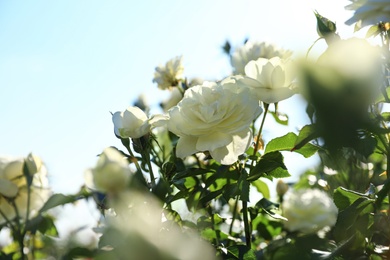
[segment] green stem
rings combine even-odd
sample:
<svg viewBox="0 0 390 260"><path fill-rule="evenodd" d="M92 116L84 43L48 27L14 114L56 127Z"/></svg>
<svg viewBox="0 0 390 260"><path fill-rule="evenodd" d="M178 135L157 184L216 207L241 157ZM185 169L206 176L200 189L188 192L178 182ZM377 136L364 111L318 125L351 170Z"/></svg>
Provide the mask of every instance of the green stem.
<svg viewBox="0 0 390 260"><path fill-rule="evenodd" d="M215 240L216 247L217 246L219 246L220 242L220 230L215 229L215 222L211 207L209 206L208 205L207 209L211 219L212 228L214 231L216 235Z"/></svg>
<svg viewBox="0 0 390 260"><path fill-rule="evenodd" d="M265 121L266 116L268 112L269 106L269 104L265 103L264 104L264 116L263 116L259 131L257 135L257 137L254 149L253 155L256 155L258 148L261 137L261 135Z"/></svg>
<svg viewBox="0 0 390 260"><path fill-rule="evenodd" d="M232 233L234 222L236 218L237 209L238 205L238 201L239 201L238 195L237 195L234 206L232 214L232 221L229 228L229 235L232 235Z"/></svg>
<svg viewBox="0 0 390 260"><path fill-rule="evenodd" d="M243 207L243 215L244 225L245 235L246 245L250 250L251 246L251 239L250 226L248 216L247 201L242 201Z"/></svg>
<svg viewBox="0 0 390 260"><path fill-rule="evenodd" d="M26 259L26 255L24 253L24 237L25 235L23 231L22 233L22 227L20 221L20 215L17 206L13 200L11 203L14 209L16 217L15 216L16 222L16 226L17 226L14 232L16 232L17 241L19 245L19 250L21 255L21 259Z"/></svg>
<svg viewBox="0 0 390 260"><path fill-rule="evenodd" d="M129 153L129 154L132 158L132 160L134 163L138 171L142 173L142 170L138 162L138 161L134 155L130 147L130 143L129 139L121 139L122 144L123 144Z"/></svg>
<svg viewBox="0 0 390 260"><path fill-rule="evenodd" d="M144 155L146 158L149 170L151 180L151 184L152 188L156 186L155 178L153 170L151 163L150 157L149 153L145 152L147 153L144 153Z"/></svg>

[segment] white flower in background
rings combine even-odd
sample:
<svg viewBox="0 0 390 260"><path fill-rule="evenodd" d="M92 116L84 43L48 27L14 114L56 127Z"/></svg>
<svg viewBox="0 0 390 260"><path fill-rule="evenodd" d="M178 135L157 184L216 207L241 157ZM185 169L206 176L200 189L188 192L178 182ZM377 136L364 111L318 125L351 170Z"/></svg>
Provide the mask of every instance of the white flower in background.
<svg viewBox="0 0 390 260"><path fill-rule="evenodd" d="M380 22L390 22L390 0L349 0L352 2L346 6L346 9L349 10L355 11L354 15L350 19L345 22L348 25L359 22L362 27L370 25L374 25Z"/></svg>
<svg viewBox="0 0 390 260"><path fill-rule="evenodd" d="M103 231L103 241L107 241L112 248L109 248L103 253L104 259L148 259L161 260L165 259L206 260L212 260L217 259L215 250L211 245L200 238L196 232L183 231L174 221L163 221L167 218L161 208L161 202L149 193L143 193L132 190L120 194L109 202L117 215L113 216L108 214L105 218L106 225Z"/></svg>
<svg viewBox="0 0 390 260"><path fill-rule="evenodd" d="M319 58L317 64L319 67L319 73L324 72L321 74L325 81L329 81L335 79L336 75L350 81L355 82L355 88L361 88L367 92L365 95L369 102L377 96L383 81L382 64L382 58L380 48L370 45L366 40L357 38L349 38L351 39L337 41L330 45L324 53ZM331 80L328 74L324 73L329 70L333 70L333 75ZM337 84L326 84L330 87L337 87Z"/></svg>
<svg viewBox="0 0 390 260"><path fill-rule="evenodd" d="M318 189L303 189L286 192L282 206L283 214L289 221L284 222L286 229L293 232L297 231L308 234L316 232L326 227L331 227L336 224L338 210L333 201L327 194L327 193Z"/></svg>
<svg viewBox="0 0 390 260"><path fill-rule="evenodd" d="M291 60L284 60L278 57L274 57L270 59L260 58L255 61L250 61L245 67L245 72L247 76L242 78L241 81L253 90L259 100L267 104L279 102L290 97L296 93L294 81L295 79L295 70L294 65Z"/></svg>
<svg viewBox="0 0 390 260"><path fill-rule="evenodd" d="M257 42L247 41L243 46L235 50L231 57L231 64L234 70L234 74L238 74L245 75L245 66L252 60L256 60L260 58L265 58L269 59L273 57L288 58L292 55L292 51L282 49L273 44L265 42Z"/></svg>
<svg viewBox="0 0 390 260"><path fill-rule="evenodd" d="M255 99L248 88L239 84L234 78L229 78L219 83L209 82L205 82L201 85L195 86L186 91L182 100L174 107L169 110L168 130L180 137L176 149L177 156L183 158L200 151L209 151L212 157L219 163L228 165L234 163L238 158L238 156L244 153L250 145L252 138L252 134L249 126L255 118L259 116L262 110L257 99Z"/></svg>
<svg viewBox="0 0 390 260"><path fill-rule="evenodd" d="M0 223L4 223L6 221L5 217L10 220L14 219L16 216L15 210L10 201L13 200L16 206L21 219L25 219L28 206L28 193L27 180L23 173L23 167L26 160L27 167L32 175L32 183L30 187L30 193L29 218L33 217L44 204L51 194L51 192L48 186L47 171L40 158L30 153L27 158L23 158L11 159L6 157L0 158L0 210L3 214L0 214Z"/></svg>
<svg viewBox="0 0 390 260"><path fill-rule="evenodd" d="M165 100L161 103L161 106L165 112L167 111L174 106L178 104L183 97L183 95L182 91L178 88L174 88L170 93L170 96Z"/></svg>
<svg viewBox="0 0 390 260"><path fill-rule="evenodd" d="M157 83L159 88L163 90L168 89L172 87L177 85L179 81L183 80L183 74L184 68L182 64L182 56L178 56L168 61L164 66L159 65L161 66L156 67L154 75L153 82Z"/></svg>
<svg viewBox="0 0 390 260"><path fill-rule="evenodd" d="M99 156L99 158L95 167L86 171L85 175L86 181L87 186L91 188L99 191L105 193L118 193L124 190L127 186L129 182L131 174L131 171L129 167L129 163L125 157L113 148L106 148Z"/></svg>
<svg viewBox="0 0 390 260"><path fill-rule="evenodd" d="M139 138L149 133L150 129L155 126L161 126L166 118L165 116L161 115L155 115L149 119L147 115L140 108L136 107L128 107L125 111L121 112L115 112L112 117L112 120L114 124L114 130L116 135L122 138Z"/></svg>

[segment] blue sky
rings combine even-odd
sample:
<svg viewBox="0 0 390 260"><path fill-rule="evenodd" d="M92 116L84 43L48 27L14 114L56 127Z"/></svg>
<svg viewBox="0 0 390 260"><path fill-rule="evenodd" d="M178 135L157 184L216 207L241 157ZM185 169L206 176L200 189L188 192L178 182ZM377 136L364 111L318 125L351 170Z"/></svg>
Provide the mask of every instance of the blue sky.
<svg viewBox="0 0 390 260"><path fill-rule="evenodd" d="M155 67L178 55L183 55L186 77L199 77L210 80L223 78L232 72L228 60L221 50L221 46L227 38L236 47L246 38L270 42L303 54L317 38L314 10L335 21L343 38L351 36L354 28L345 26L344 22L352 15L343 8L349 1L333 0L282 0L264 1L260 0L166 1L121 1L77 0L61 1L39 0L21 1L0 1L0 118L2 122L0 130L0 155L24 156L32 152L42 157L48 168L54 190L60 192L72 192L77 190L83 182L84 169L95 165L97 155L107 146L120 145L114 135L110 112L123 110L143 92L154 108L167 93L159 90L152 80ZM292 119L292 129L302 125L301 115L289 114ZM295 111L291 107L297 99L280 104L285 111ZM319 52L325 45L321 42L314 48L313 53Z"/></svg>

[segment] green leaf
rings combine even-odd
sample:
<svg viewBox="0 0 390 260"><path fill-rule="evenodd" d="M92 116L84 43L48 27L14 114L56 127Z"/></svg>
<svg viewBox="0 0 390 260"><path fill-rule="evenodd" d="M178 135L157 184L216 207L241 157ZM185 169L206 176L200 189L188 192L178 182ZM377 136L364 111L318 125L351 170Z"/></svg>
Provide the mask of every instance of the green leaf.
<svg viewBox="0 0 390 260"><path fill-rule="evenodd" d="M247 180L252 181L264 176L266 174L270 175L274 177L279 177L277 176L274 176L271 174L273 171L275 175L277 175L282 172L287 172L287 175L286 177L291 176L288 174L287 169L283 161L283 155L278 151L274 151L276 152L272 152L264 154L256 165L252 170ZM276 169L280 169L278 171L274 172L276 170ZM282 175L286 175L286 174L282 174Z"/></svg>
<svg viewBox="0 0 390 260"><path fill-rule="evenodd" d="M58 237L58 232L56 226L55 226L53 217L49 216L43 216L42 214L38 214L37 216L32 219L29 220L27 224L26 229L30 231L33 235L34 234L38 231L43 234L49 236Z"/></svg>
<svg viewBox="0 0 390 260"><path fill-rule="evenodd" d="M275 219L287 220L286 218L278 214L273 212L272 210L278 208L279 206L279 204L271 202L271 201L265 198L262 198L261 200L256 203L256 207L257 207L263 210L266 214Z"/></svg>
<svg viewBox="0 0 390 260"><path fill-rule="evenodd" d="M375 100L375 103L390 103L390 87L388 87L390 86L386 87L386 89L382 89L382 95Z"/></svg>
<svg viewBox="0 0 390 260"><path fill-rule="evenodd" d="M201 236L205 239L211 242L214 240L218 237L220 240L224 240L228 239L229 236L225 233L219 230L214 230L210 228L207 228L201 232Z"/></svg>
<svg viewBox="0 0 390 260"><path fill-rule="evenodd" d="M243 201L249 201L250 186L250 182L247 180L248 174L245 172L247 171L243 171L240 176L240 178L238 182L240 195L240 200Z"/></svg>
<svg viewBox="0 0 390 260"><path fill-rule="evenodd" d="M301 129L295 142L293 150L295 150L299 149L309 142L310 141L318 137L319 137L319 135L316 130L316 126L312 124L310 125L306 125Z"/></svg>
<svg viewBox="0 0 390 260"><path fill-rule="evenodd" d="M206 173L211 173L216 172L210 169L194 168L190 168L183 171L179 172L173 176L173 180L177 180L182 179L188 177L192 177L197 175L208 174Z"/></svg>
<svg viewBox="0 0 390 260"><path fill-rule="evenodd" d="M358 199L362 197L367 197L366 195L350 190L346 189L342 187L339 187L335 190L333 198L336 205L339 210L342 210L346 208L352 204Z"/></svg>
<svg viewBox="0 0 390 260"><path fill-rule="evenodd" d="M390 120L390 112L384 112L380 114L382 115L381 116L382 120L389 122Z"/></svg>
<svg viewBox="0 0 390 260"><path fill-rule="evenodd" d="M379 33L380 35L380 29L378 25L374 25L370 27L367 32L365 38L374 37L378 35Z"/></svg>
<svg viewBox="0 0 390 260"><path fill-rule="evenodd" d="M293 149L295 148L295 144L298 138L299 137L295 134L291 132L290 132L285 135L284 136L273 139L269 142L268 143L265 150L265 154L276 151L293 151L298 153L302 155L306 158L310 157L311 156L317 152L319 148L309 143L308 143L304 145L298 149Z"/></svg>
<svg viewBox="0 0 390 260"><path fill-rule="evenodd" d="M339 212L335 228L334 229L334 234L337 240L343 240L353 235L358 230L364 234L368 232L371 224L372 226L372 221L370 221L370 214L374 208L374 200L361 197L356 200L349 206L343 210Z"/></svg>
<svg viewBox="0 0 390 260"><path fill-rule="evenodd" d="M282 168L277 168L268 173L268 175L274 178L284 178L289 177L291 176L287 170Z"/></svg>
<svg viewBox="0 0 390 260"><path fill-rule="evenodd" d="M213 214L212 217L214 219L210 219L212 218L207 216L202 216L197 219L197 227L202 230L203 229L210 228L214 228L219 224L223 222L224 220L221 216L217 214ZM213 224L214 221L214 226Z"/></svg>
<svg viewBox="0 0 390 260"><path fill-rule="evenodd" d="M87 198L85 196L75 195L64 195L59 193L57 194L53 194L44 205L40 210L41 211L38 211L42 213L50 209L58 206L63 205L70 203L74 203L74 202L83 198Z"/></svg>
<svg viewBox="0 0 390 260"><path fill-rule="evenodd" d="M244 245L235 245L227 248L229 258L225 258L227 259L231 259L248 260L256 260L256 257L255 252Z"/></svg>
<svg viewBox="0 0 390 260"><path fill-rule="evenodd" d="M268 185L266 183L259 179L256 180L251 182L252 185L256 188L258 192L262 194L264 198L270 199L270 193Z"/></svg>

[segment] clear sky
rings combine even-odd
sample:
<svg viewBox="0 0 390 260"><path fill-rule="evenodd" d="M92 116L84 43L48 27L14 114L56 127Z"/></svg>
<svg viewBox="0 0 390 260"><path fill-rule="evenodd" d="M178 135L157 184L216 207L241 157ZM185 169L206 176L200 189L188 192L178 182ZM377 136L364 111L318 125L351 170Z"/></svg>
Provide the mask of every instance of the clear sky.
<svg viewBox="0 0 390 260"><path fill-rule="evenodd" d="M229 61L220 49L227 38L236 47L246 38L263 41L269 41L298 53L304 53L317 38L314 10L335 21L343 38L351 37L354 29L343 24L352 14L343 9L348 2L344 0L211 0L119 1L79 0L56 1L46 0L22 1L0 0L0 118L2 123L0 129L0 155L26 156L30 151L42 157L48 168L53 188L57 192L75 192L83 182L84 170L96 164L96 156L107 146L120 145L113 133L110 111L124 110L143 92L154 108L167 93L160 91L152 81L155 67L178 55L183 55L186 77L199 77L210 80L223 78L231 73ZM291 108L297 99L279 105L292 117L292 130L303 124ZM325 45L320 42L312 51L317 52Z"/></svg>

